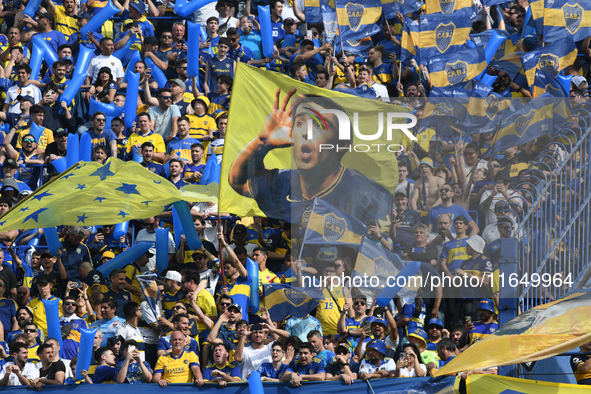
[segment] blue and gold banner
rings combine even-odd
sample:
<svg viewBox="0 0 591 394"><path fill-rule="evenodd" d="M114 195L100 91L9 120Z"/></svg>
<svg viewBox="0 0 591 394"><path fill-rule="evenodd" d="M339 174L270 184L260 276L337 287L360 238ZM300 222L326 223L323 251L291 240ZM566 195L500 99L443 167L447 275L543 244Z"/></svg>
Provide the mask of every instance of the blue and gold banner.
<svg viewBox="0 0 591 394"><path fill-rule="evenodd" d="M412 19L404 15L404 21L402 34L401 41L401 57L400 62L406 65L410 65L410 61L414 58L417 53L418 49L419 41L419 22Z"/></svg>
<svg viewBox="0 0 591 394"><path fill-rule="evenodd" d="M555 41L560 40L568 36L572 37L574 42L578 42L583 40L591 35L591 2L587 1L561 0L545 1L543 32L544 42L554 43Z"/></svg>
<svg viewBox="0 0 591 394"><path fill-rule="evenodd" d="M304 317L316 308L319 302L324 299L322 292L315 289L307 288L306 289L293 287L289 284L270 283L272 284L263 284L263 296L262 301L264 306L268 309L270 316L273 321L283 321L287 316Z"/></svg>
<svg viewBox="0 0 591 394"><path fill-rule="evenodd" d="M491 61L495 61L499 60L508 54L515 51L515 47L510 40L504 40L499 47L495 53ZM487 30L487 31L480 33L470 35L470 38L474 44L478 47L485 48L489 41L491 37L493 30ZM510 37L506 30L494 29L497 33L506 37Z"/></svg>
<svg viewBox="0 0 591 394"><path fill-rule="evenodd" d="M426 0L425 3L426 10L426 14L451 14L455 11L465 8L470 8L474 6L473 0Z"/></svg>
<svg viewBox="0 0 591 394"><path fill-rule="evenodd" d="M0 232L16 229L45 228L62 225L75 226L89 226L109 224L115 224L134 219L142 219L160 214L172 204L180 200L191 201L211 201L209 196L217 196L218 188L212 185L191 185L180 191L172 183L135 162L124 162L116 158L109 158L105 164L94 162L81 162L65 171L20 202L0 218Z"/></svg>
<svg viewBox="0 0 591 394"><path fill-rule="evenodd" d="M572 384L549 382L537 380L524 379L494 375L476 374L470 374L466 382L466 394L511 394L531 393L542 394L553 394L557 393L566 394L582 394L589 391L589 386Z"/></svg>
<svg viewBox="0 0 591 394"><path fill-rule="evenodd" d="M546 94L532 100L517 111L510 113L506 110L499 124L499 129L493 142L494 152L503 152L505 149L526 143L545 134L551 134L553 130L554 106L556 98Z"/></svg>
<svg viewBox="0 0 591 394"><path fill-rule="evenodd" d="M566 37L542 48L540 48L523 55L521 59L524 71L527 78L528 85L531 86L534 84L535 76L535 70L540 69L555 77L564 69L573 64L577 56L577 50L572 37Z"/></svg>
<svg viewBox="0 0 591 394"><path fill-rule="evenodd" d="M336 11L335 7L334 0L327 2L323 0L320 0L320 6L322 14L322 21L324 26L325 36L327 40L332 42L339 33L338 29L338 25Z"/></svg>
<svg viewBox="0 0 591 394"><path fill-rule="evenodd" d="M361 54L369 50L372 45L371 36L381 31L381 27L376 24L380 18L382 11L382 4L380 0L364 0L353 3L345 0L335 0L337 15L337 19L339 26L339 32L344 51L350 52L356 54Z"/></svg>
<svg viewBox="0 0 591 394"><path fill-rule="evenodd" d="M536 35L540 36L543 34L544 24L544 0L529 0L529 5L530 5L529 9L531 10L533 24L536 32Z"/></svg>
<svg viewBox="0 0 591 394"><path fill-rule="evenodd" d="M464 45L469 37L472 27L472 20L474 13L473 8L465 8L450 14L439 14L421 15L419 23L420 32L419 35L419 62L422 64L427 64L427 58L464 49Z"/></svg>
<svg viewBox="0 0 591 394"><path fill-rule="evenodd" d="M320 0L304 0L305 12L306 23L314 24L315 23L322 23L322 15L321 11Z"/></svg>
<svg viewBox="0 0 591 394"><path fill-rule="evenodd" d="M323 245L330 244L357 247L361 242L363 236L368 233L366 225L354 217L346 215L328 203L316 197L311 213L304 237L303 244L318 244ZM383 201L386 204L392 201Z"/></svg>
<svg viewBox="0 0 591 394"><path fill-rule="evenodd" d="M428 66L431 86L442 87L450 85L455 85L472 80L486 69L487 64L484 52L481 47L467 49L453 52L449 51L447 53L428 58Z"/></svg>
<svg viewBox="0 0 591 394"><path fill-rule="evenodd" d="M532 91L532 96L537 97L543 94L547 93L555 97L567 97L568 95L564 89L561 83L554 77L547 72L540 69L535 69L535 80Z"/></svg>

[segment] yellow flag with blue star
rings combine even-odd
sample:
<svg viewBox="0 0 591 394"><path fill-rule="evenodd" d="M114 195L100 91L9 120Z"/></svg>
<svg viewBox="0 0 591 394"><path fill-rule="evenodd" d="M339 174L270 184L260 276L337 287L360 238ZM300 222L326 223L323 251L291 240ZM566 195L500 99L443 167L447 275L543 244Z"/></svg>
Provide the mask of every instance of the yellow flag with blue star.
<svg viewBox="0 0 591 394"><path fill-rule="evenodd" d="M73 166L20 202L0 218L0 231L19 229L46 228L60 225L79 226L86 226L116 224L133 219L141 219L160 214L172 204L180 200L191 201L207 201L209 196L217 195L217 188L208 185L202 190L196 190L194 185L186 193L182 193L169 181L151 172L135 162L125 162L111 157L105 164L94 162L81 162Z"/></svg>

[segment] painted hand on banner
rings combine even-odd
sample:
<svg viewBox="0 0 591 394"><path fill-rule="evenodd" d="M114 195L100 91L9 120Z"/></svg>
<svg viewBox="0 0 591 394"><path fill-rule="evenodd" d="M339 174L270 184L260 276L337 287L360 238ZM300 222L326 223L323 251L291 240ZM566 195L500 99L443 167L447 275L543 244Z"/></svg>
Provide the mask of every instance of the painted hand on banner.
<svg viewBox="0 0 591 394"><path fill-rule="evenodd" d="M292 96L296 93L297 89L293 88L287 94L280 108L279 106L280 94L281 93L280 89L277 90L273 109L266 119L261 132L259 135L259 139L270 149L282 148L291 146L291 108L288 109L289 102Z"/></svg>

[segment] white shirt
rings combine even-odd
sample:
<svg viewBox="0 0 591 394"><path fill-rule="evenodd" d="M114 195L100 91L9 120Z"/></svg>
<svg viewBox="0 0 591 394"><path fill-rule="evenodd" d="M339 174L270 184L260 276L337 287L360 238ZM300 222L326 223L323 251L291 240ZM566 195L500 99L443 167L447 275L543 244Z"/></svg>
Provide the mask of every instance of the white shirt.
<svg viewBox="0 0 591 394"><path fill-rule="evenodd" d="M219 276L218 274L214 273L212 269L208 269L202 272L199 272L200 278L200 280L208 280L208 286L204 289L211 293L213 297L214 295L215 297L215 290L217 282L218 282Z"/></svg>
<svg viewBox="0 0 591 394"><path fill-rule="evenodd" d="M140 327L139 329L144 339L144 343L151 345L156 345L160 336L160 330L157 326L148 328ZM157 319L151 309L147 301L143 301L140 305L140 309L142 313L142 319L149 325L157 323ZM157 305L158 307L157 312L160 312L162 310L161 305L161 301L158 301Z"/></svg>
<svg viewBox="0 0 591 394"><path fill-rule="evenodd" d="M195 11L193 15L194 23L198 23L204 26L207 24L207 19L211 17L219 17L219 13L217 12L216 7L217 2L212 2L201 7Z"/></svg>
<svg viewBox="0 0 591 394"><path fill-rule="evenodd" d="M258 369L262 363L272 362L271 356L271 352L273 341L259 349L253 349L252 346L245 347L243 351L243 360L241 364L242 380L246 381L249 373Z"/></svg>
<svg viewBox="0 0 591 394"><path fill-rule="evenodd" d="M384 342L385 342L387 348L395 350L397 348L398 344L398 337L396 341L392 340L389 335L386 335ZM362 348L361 355L365 354L366 350L366 345L371 341L364 341L362 344Z"/></svg>
<svg viewBox="0 0 591 394"><path fill-rule="evenodd" d="M124 341L130 340L134 340L139 343L144 343L144 338L139 328L138 327L134 327L127 322L125 322L119 326L116 331L115 336L121 336ZM140 352L140 357L142 361L145 361L145 350L138 349Z"/></svg>
<svg viewBox="0 0 591 394"><path fill-rule="evenodd" d="M485 227L483 231L481 236L486 242L488 244L500 238L500 236L496 223L494 224L490 224Z"/></svg>
<svg viewBox="0 0 591 394"><path fill-rule="evenodd" d="M93 84L96 81L99 71L102 67L108 67L111 71L114 81L117 81L118 78L123 78L124 74L124 70L121 61L117 58L112 55L108 56L99 55L91 59L87 70L87 74L91 79Z"/></svg>
<svg viewBox="0 0 591 394"><path fill-rule="evenodd" d="M156 245L156 232L151 233L146 230L147 229L143 229L138 232L135 242L146 242L151 244L155 249ZM176 249L174 239L171 233L169 231L168 236L168 254L176 254ZM149 260L148 264L144 267L142 267L142 273L146 272L151 271L156 267L156 256L152 256Z"/></svg>
<svg viewBox="0 0 591 394"><path fill-rule="evenodd" d="M382 102L385 102L390 103L388 91L386 87L379 83L375 82L371 85L371 89L372 87L376 93L377 97L382 99Z"/></svg>
<svg viewBox="0 0 591 394"><path fill-rule="evenodd" d="M215 154L219 165L221 165L223 154L223 150L225 138L219 138L209 143L207 150L207 154L208 158L211 154Z"/></svg>
<svg viewBox="0 0 591 394"><path fill-rule="evenodd" d="M21 373L24 377L30 380L33 380L39 377L39 370L35 364L31 362L27 362L24 367ZM15 373L11 373L8 382L8 386L23 386ZM0 379L4 378L6 374L6 367L9 365L14 365L14 362L7 362L2 368L0 372ZM41 365L41 363L38 364Z"/></svg>
<svg viewBox="0 0 591 394"><path fill-rule="evenodd" d="M239 20L236 18L229 16L231 17L225 18L218 17L220 26L226 23L225 29L223 33L224 34L221 34L222 37L226 37L226 33L229 28L238 28L239 24Z"/></svg>
<svg viewBox="0 0 591 394"><path fill-rule="evenodd" d="M219 243L217 237L218 227L217 220L205 220L205 226L203 230L203 236L207 241L212 242L217 250L219 246L218 245ZM208 214L218 212L218 204L209 205L205 202L201 202L194 205L191 210L198 212L201 214Z"/></svg>
<svg viewBox="0 0 591 394"><path fill-rule="evenodd" d="M392 371L396 371L396 366L395 361L387 357L382 360L381 364L377 367L372 364L368 359L363 359L360 365L359 372L362 373L374 373L379 370Z"/></svg>
<svg viewBox="0 0 591 394"><path fill-rule="evenodd" d="M30 83L22 88L17 85L11 87L7 90L5 103L10 105L8 113L21 114L20 103L17 99L18 95L26 96L30 96L34 98L35 104L41 101L42 95L40 89Z"/></svg>
<svg viewBox="0 0 591 394"><path fill-rule="evenodd" d="M248 257L252 259L253 255L254 249L258 247L258 245L248 242L243 246L246 249ZM225 248L224 247L222 254L222 258L225 259L228 255L228 254ZM230 245L228 246L233 250L238 246L234 243Z"/></svg>
<svg viewBox="0 0 591 394"><path fill-rule="evenodd" d="M399 376L402 377L417 377L417 375L414 366L410 371L405 367L404 367L399 370ZM419 362L420 367L423 371L424 372L424 376L426 376L427 370L425 365L420 363Z"/></svg>

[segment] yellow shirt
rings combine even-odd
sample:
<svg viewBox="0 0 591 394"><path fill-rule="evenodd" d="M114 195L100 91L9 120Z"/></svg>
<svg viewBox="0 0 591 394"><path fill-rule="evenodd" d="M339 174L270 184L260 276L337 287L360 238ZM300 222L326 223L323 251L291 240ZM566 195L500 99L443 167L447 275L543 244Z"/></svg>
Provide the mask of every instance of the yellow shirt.
<svg viewBox="0 0 591 394"><path fill-rule="evenodd" d="M137 275L141 274L141 271L138 266L134 263L128 265L123 268L126 274L126 279L127 283L129 283L134 287L141 289L141 288L137 279ZM132 293L133 300L139 304L141 303L140 293Z"/></svg>
<svg viewBox="0 0 591 394"><path fill-rule="evenodd" d="M77 25L77 20L70 16L66 15L64 7L60 5L56 5L53 14L55 21L55 30L63 33L66 38L66 42L70 37L71 35L79 31Z"/></svg>
<svg viewBox="0 0 591 394"><path fill-rule="evenodd" d="M50 143L54 142L53 133L49 128L45 128L38 141L37 145L39 149L45 150ZM31 132L30 128L21 131L18 135L17 144L17 149L22 149L22 143L23 137Z"/></svg>
<svg viewBox="0 0 591 394"><path fill-rule="evenodd" d="M136 133L131 134L125 146L128 153L132 151L133 147L138 144L142 144L148 141L154 143L154 153L166 153L166 146L163 139L161 135L158 134L153 131L149 131L151 132L144 136Z"/></svg>
<svg viewBox="0 0 591 394"><path fill-rule="evenodd" d="M278 277L271 271L268 268L264 271L259 271L259 289L263 290L262 289L262 285L265 284L274 283L278 283L280 282Z"/></svg>
<svg viewBox="0 0 591 394"><path fill-rule="evenodd" d="M322 326L323 335L337 334L337 324L341 314L335 302L335 299L342 311L342 309L345 303L345 297L343 292L342 285L330 291L328 289L324 289L323 293L324 297L324 301L320 302L317 310L316 317L320 322Z"/></svg>
<svg viewBox="0 0 591 394"><path fill-rule="evenodd" d="M211 293L204 289L197 296L196 304L202 309L203 313L208 316L213 320L217 320L217 309L214 298ZM207 329L211 329L211 327L207 327L203 322L197 321L198 332L202 332ZM188 299L183 300L188 306Z"/></svg>
<svg viewBox="0 0 591 394"><path fill-rule="evenodd" d="M42 301L41 296L35 298L30 301L29 306L33 312L33 321L43 332L46 338L48 334L47 323L45 307ZM59 316L61 319L62 313L62 301L63 300L59 299ZM53 296L48 300L53 300L57 298Z"/></svg>
<svg viewBox="0 0 591 394"><path fill-rule="evenodd" d="M169 383L192 383L194 379L193 373L190 367L195 366L199 367L199 362L198 358L194 352L188 352L184 350L178 358L174 358L172 353L159 357L154 370L154 373L162 373L162 379L165 379Z"/></svg>

